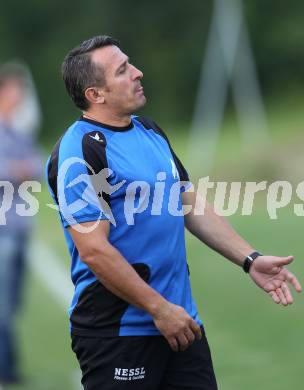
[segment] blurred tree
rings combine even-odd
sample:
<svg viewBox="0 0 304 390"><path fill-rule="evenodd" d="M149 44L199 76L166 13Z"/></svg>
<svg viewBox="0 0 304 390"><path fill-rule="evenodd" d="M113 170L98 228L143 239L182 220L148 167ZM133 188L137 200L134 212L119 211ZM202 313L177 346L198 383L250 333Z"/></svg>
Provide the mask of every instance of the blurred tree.
<svg viewBox="0 0 304 390"><path fill-rule="evenodd" d="M29 0L25 2L10 0L2 3L0 17L0 41L1 47L0 62L13 58L22 58L29 64L38 88L44 114L44 127L43 136L44 140L56 138L78 113L65 92L60 73L60 65L67 51L88 37L104 33L120 38L124 50L129 54L131 59L144 73L144 84L149 103L144 111L164 122L187 123L191 118L205 42L209 26L213 0L202 1L170 0L92 0L86 3L79 0L61 2L54 0ZM281 92L283 88L299 88L303 82L304 53L301 49L304 38L302 23L304 12L304 3L299 0L291 0L288 4L282 0L249 0L244 3L258 68L264 91L270 95Z"/></svg>
<svg viewBox="0 0 304 390"><path fill-rule="evenodd" d="M304 40L303 18L304 16L304 3L299 0L292 0L288 2L281 0L273 1L253 0L245 2L250 31L252 39L259 70L260 77L266 93L271 95L290 92L294 89L301 89L304 81L304 74L302 70L304 63L304 52L301 47Z"/></svg>

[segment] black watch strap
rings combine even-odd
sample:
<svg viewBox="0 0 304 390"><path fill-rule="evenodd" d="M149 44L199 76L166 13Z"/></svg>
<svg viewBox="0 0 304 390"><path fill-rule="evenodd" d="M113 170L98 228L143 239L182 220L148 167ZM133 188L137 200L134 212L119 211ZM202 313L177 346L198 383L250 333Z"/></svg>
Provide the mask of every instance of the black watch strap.
<svg viewBox="0 0 304 390"><path fill-rule="evenodd" d="M255 251L246 257L243 264L243 269L245 273L249 273L250 268L253 262L257 257L262 256L260 253Z"/></svg>

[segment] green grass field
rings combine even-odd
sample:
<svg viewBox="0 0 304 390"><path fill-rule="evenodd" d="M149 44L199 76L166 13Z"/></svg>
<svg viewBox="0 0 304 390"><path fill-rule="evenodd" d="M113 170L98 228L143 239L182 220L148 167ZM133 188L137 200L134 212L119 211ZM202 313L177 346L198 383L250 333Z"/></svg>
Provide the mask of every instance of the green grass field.
<svg viewBox="0 0 304 390"><path fill-rule="evenodd" d="M258 289L238 267L232 265L192 237L187 236L188 258L194 295L207 332L220 389L225 390L265 390L303 390L303 339L304 305L303 296L296 296L294 306L286 308L276 306L265 293ZM18 328L21 346L22 370L27 381L24 386L11 389L38 390L71 390L80 389L77 363L70 349L70 344L67 314L36 275L29 273L24 309L18 318ZM290 266L303 284L303 219L294 215L290 207L280 211L278 220L270 220L261 201L251 217L233 216L230 220L234 227L260 251L269 254L286 255L293 254L297 260ZM41 240L57 254L69 273L69 259L56 213L44 205L50 201L45 191L40 196L40 209L35 239ZM276 144L279 149L286 141L285 132L279 130ZM182 151L185 139L175 138L173 142L178 151ZM300 125L300 115L291 133L297 140L299 135L296 130ZM226 150L222 163L226 169L230 151ZM289 126L288 115L285 127ZM233 136L228 142L233 145ZM275 127L276 119L270 124ZM280 128L285 128L281 122Z"/></svg>

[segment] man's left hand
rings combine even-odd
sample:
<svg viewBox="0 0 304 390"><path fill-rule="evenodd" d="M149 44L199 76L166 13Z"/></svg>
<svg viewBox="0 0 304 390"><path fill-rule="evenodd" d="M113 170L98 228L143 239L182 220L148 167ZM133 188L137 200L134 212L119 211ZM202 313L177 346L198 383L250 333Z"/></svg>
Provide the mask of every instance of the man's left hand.
<svg viewBox="0 0 304 390"><path fill-rule="evenodd" d="M284 267L293 261L293 256L284 257L268 256L260 256L255 259L250 268L250 275L254 282L266 292L270 295L274 302L286 306L293 303L293 298L289 288L288 284L292 285L298 293L302 290L301 286L294 274L293 274Z"/></svg>

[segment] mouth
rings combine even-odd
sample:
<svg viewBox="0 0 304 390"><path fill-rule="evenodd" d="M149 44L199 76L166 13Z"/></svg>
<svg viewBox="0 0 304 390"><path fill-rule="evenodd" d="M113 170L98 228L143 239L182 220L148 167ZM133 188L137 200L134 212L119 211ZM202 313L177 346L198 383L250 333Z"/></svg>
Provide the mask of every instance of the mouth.
<svg viewBox="0 0 304 390"><path fill-rule="evenodd" d="M136 94L144 94L144 88L141 86L140 86L136 88L135 91Z"/></svg>

